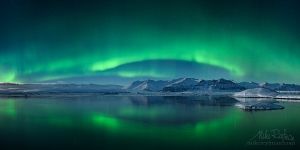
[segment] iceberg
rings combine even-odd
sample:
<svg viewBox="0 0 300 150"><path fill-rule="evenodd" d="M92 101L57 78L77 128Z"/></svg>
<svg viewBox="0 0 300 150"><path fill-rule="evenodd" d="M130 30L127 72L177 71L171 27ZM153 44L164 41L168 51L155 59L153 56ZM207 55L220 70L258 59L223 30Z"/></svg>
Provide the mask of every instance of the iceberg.
<svg viewBox="0 0 300 150"><path fill-rule="evenodd" d="M242 109L251 111L254 110L271 110L284 109L284 107L283 106L268 102L262 102L258 101L256 102L252 102L248 103L250 102L242 103L237 103L236 106Z"/></svg>
<svg viewBox="0 0 300 150"><path fill-rule="evenodd" d="M297 94L280 94L278 95L274 98L279 99L285 99L296 100L300 100L300 95L299 94L295 95Z"/></svg>
<svg viewBox="0 0 300 150"><path fill-rule="evenodd" d="M271 98L234 98L239 101L239 102L234 105L242 109L251 111L254 110L271 110L282 109L285 107L276 104L274 104L279 102Z"/></svg>
<svg viewBox="0 0 300 150"><path fill-rule="evenodd" d="M279 93L273 90L265 88L256 88L252 89L249 89L239 92L233 94L233 97L237 97L252 98L272 98L276 97Z"/></svg>

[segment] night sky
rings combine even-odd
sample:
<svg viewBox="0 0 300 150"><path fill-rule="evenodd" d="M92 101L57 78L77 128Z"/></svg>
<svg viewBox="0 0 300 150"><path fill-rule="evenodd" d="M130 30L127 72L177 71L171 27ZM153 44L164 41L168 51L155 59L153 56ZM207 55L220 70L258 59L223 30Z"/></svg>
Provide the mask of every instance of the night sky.
<svg viewBox="0 0 300 150"><path fill-rule="evenodd" d="M143 78L156 79L168 79L180 77L194 77L202 79L224 78L242 81L300 83L300 2L296 0L225 0L221 1L205 0L113 0L100 1L82 0L1 0L0 5L0 82L45 82L49 81L62 82L66 81L71 82L106 83L110 82L114 83Z"/></svg>

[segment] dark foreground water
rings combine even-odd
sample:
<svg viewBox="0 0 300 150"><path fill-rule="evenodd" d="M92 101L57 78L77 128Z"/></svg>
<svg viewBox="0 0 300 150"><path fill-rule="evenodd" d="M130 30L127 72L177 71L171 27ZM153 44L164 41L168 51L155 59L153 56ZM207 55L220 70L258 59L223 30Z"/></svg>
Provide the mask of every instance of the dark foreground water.
<svg viewBox="0 0 300 150"><path fill-rule="evenodd" d="M37 149L41 150L46 149L150 149L201 149L205 148L222 149L255 149L259 148L266 149L296 149L300 144L300 103L279 103L286 108L282 110L247 112L234 107L235 99L222 97L213 98L209 97L178 97L108 96L84 96L86 97L54 98L0 98L0 149Z"/></svg>

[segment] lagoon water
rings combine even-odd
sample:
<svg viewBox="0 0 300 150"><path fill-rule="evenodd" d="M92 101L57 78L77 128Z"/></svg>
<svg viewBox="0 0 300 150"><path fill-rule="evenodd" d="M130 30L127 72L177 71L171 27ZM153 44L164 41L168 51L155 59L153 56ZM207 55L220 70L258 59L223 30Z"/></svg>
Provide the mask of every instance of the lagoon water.
<svg viewBox="0 0 300 150"><path fill-rule="evenodd" d="M256 148L268 149L297 148L300 144L300 103L278 103L286 108L285 109L268 111L244 111L234 106L236 102L235 99L226 97L182 97L172 96L168 97L152 96L95 96L58 97L28 98L0 98L0 149L98 149L201 149L205 148L216 149L238 148L247 149L258 149Z"/></svg>

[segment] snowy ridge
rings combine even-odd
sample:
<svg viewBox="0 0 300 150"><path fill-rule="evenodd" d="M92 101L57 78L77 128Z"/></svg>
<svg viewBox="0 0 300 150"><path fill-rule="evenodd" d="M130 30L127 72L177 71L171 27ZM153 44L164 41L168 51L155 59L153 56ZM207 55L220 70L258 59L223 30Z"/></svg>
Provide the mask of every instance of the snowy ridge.
<svg viewBox="0 0 300 150"><path fill-rule="evenodd" d="M237 83L233 81L224 79L212 80L201 80L193 78L177 78L179 79L167 80L156 80L158 81L153 80L137 81L133 82L126 90L141 91L164 92L204 92L208 93L215 92L240 92L244 90L251 89L269 89L275 91L300 91L300 85L290 84L268 83L263 83L261 84L253 82L239 82ZM260 96L257 92L256 94L252 96L265 97L262 92ZM264 90L260 91L263 92Z"/></svg>
<svg viewBox="0 0 300 150"><path fill-rule="evenodd" d="M219 91L241 91L245 89L245 88L237 84L230 80L220 79L218 80L202 80L196 85L195 89L200 90Z"/></svg>
<svg viewBox="0 0 300 150"><path fill-rule="evenodd" d="M241 86L247 89L260 88L265 88L277 91L300 91L300 85L293 84L277 83L267 83L267 82L259 84L260 83L252 82L239 82L241 83L237 83Z"/></svg>
<svg viewBox="0 0 300 150"><path fill-rule="evenodd" d="M180 92L193 90L195 85L198 85L196 84L200 81L198 79L190 78L180 78L178 79L177 79L170 81L168 85L163 88L163 91L166 92Z"/></svg>
<svg viewBox="0 0 300 150"><path fill-rule="evenodd" d="M278 91L300 91L300 85L293 84L289 84L281 83L283 84L277 83L262 83L264 84L260 84L260 87L266 88Z"/></svg>
<svg viewBox="0 0 300 150"><path fill-rule="evenodd" d="M168 83L167 81L157 80L159 81L150 80L147 80L143 81L136 81L131 84L127 89L127 90L138 91L148 91L157 92L162 90Z"/></svg>
<svg viewBox="0 0 300 150"><path fill-rule="evenodd" d="M176 79L169 81L168 86L167 84L168 88L170 86L182 85L185 86L194 85L198 83L199 81L199 79L191 78L180 78Z"/></svg>
<svg viewBox="0 0 300 150"><path fill-rule="evenodd" d="M241 91L245 89L245 88L237 84L232 81L223 79L215 80L201 80L193 78L180 78L176 79L167 81L160 80L156 81L154 80L136 81L131 84L127 89L129 90L138 91L145 91L160 92L158 91L167 92L181 92L194 91L192 92L201 91L233 91L231 92Z"/></svg>

